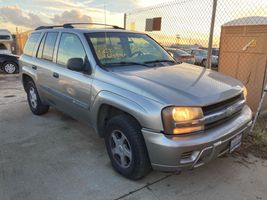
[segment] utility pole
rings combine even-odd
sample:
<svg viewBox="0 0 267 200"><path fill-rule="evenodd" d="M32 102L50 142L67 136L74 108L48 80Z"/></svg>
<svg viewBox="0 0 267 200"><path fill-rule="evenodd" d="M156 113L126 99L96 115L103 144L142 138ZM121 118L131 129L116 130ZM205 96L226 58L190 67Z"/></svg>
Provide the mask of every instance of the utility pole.
<svg viewBox="0 0 267 200"><path fill-rule="evenodd" d="M176 34L176 42L178 46L180 43L180 38L181 38L179 34Z"/></svg>
<svg viewBox="0 0 267 200"><path fill-rule="evenodd" d="M206 68L211 69L211 65L212 53L213 35L214 31L215 19L216 15L217 1L218 0L213 0L213 6L212 15L210 29L209 41L208 48L208 52L207 63Z"/></svg>

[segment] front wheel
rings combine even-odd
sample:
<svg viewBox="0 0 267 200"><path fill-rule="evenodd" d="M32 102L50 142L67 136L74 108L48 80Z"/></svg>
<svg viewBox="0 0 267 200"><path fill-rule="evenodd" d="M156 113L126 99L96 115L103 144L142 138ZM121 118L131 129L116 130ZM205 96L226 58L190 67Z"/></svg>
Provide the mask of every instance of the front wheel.
<svg viewBox="0 0 267 200"><path fill-rule="evenodd" d="M105 136L105 142L108 154L110 158L113 167L117 172L130 179L139 179L148 174L151 169L150 161L149 160L145 143L142 135L140 126L132 117L125 115L119 115L110 119L107 125L107 132Z"/></svg>
<svg viewBox="0 0 267 200"><path fill-rule="evenodd" d="M47 113L49 109L49 107L48 105L44 105L41 101L37 90L35 84L34 85L33 81L28 81L26 89L27 94L27 98L29 106L33 114L37 115L41 115Z"/></svg>
<svg viewBox="0 0 267 200"><path fill-rule="evenodd" d="M16 63L12 62L6 62L3 67L4 72L8 74L13 74L17 72L18 70L18 65Z"/></svg>

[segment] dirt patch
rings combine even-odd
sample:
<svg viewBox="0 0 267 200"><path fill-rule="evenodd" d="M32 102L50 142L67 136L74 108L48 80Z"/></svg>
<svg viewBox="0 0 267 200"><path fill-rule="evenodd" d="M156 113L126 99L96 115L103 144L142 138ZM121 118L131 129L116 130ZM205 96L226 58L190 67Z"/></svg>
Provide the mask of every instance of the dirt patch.
<svg viewBox="0 0 267 200"><path fill-rule="evenodd" d="M240 155L244 157L248 157L249 152L250 153L259 158L266 159L267 159L267 116L261 116L257 121L257 123L253 132L251 135L246 135L248 136L244 137L243 142L241 146L234 154L236 155Z"/></svg>

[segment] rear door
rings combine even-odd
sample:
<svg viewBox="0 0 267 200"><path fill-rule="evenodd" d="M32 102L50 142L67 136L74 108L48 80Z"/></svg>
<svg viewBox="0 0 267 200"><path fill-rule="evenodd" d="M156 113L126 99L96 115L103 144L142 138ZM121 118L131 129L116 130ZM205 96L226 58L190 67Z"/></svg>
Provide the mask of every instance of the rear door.
<svg viewBox="0 0 267 200"><path fill-rule="evenodd" d="M57 52L57 56L55 61L57 66L52 73L54 75L53 79L57 84L53 87L55 91L60 98L60 103L58 106L60 109L68 113L72 116L88 123L89 121L89 111L90 107L91 91L92 77L86 71L90 66L86 53L85 49L78 35L72 33L62 32L58 44ZM73 58L79 58L83 60L84 71L74 71L67 68L68 61Z"/></svg>
<svg viewBox="0 0 267 200"><path fill-rule="evenodd" d="M39 44L38 49L36 55L38 62L36 62L34 67L37 72L38 78L38 82L40 90L43 95L42 95L47 102L51 105L57 106L56 105L60 103L59 102L58 96L55 91L55 87L57 83L57 82L53 77L53 72L57 67L57 66L54 61L53 63L55 47L56 45L59 33L57 32L51 31L44 34L43 35L41 41Z"/></svg>

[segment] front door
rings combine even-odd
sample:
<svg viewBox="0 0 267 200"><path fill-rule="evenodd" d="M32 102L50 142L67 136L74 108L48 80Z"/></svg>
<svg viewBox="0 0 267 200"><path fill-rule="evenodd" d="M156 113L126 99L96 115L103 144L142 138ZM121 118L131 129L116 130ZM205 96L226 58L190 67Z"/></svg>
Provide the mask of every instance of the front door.
<svg viewBox="0 0 267 200"><path fill-rule="evenodd" d="M61 33L57 51L56 64L57 66L52 73L53 78L58 81L54 88L59 96L60 102L57 106L60 109L74 117L86 122L89 123L89 114L91 95L91 91L92 79L91 75L86 72L86 68L89 67L89 64L84 47L78 35L71 33ZM75 71L68 69L68 61L74 58L83 60L83 65L84 71Z"/></svg>

